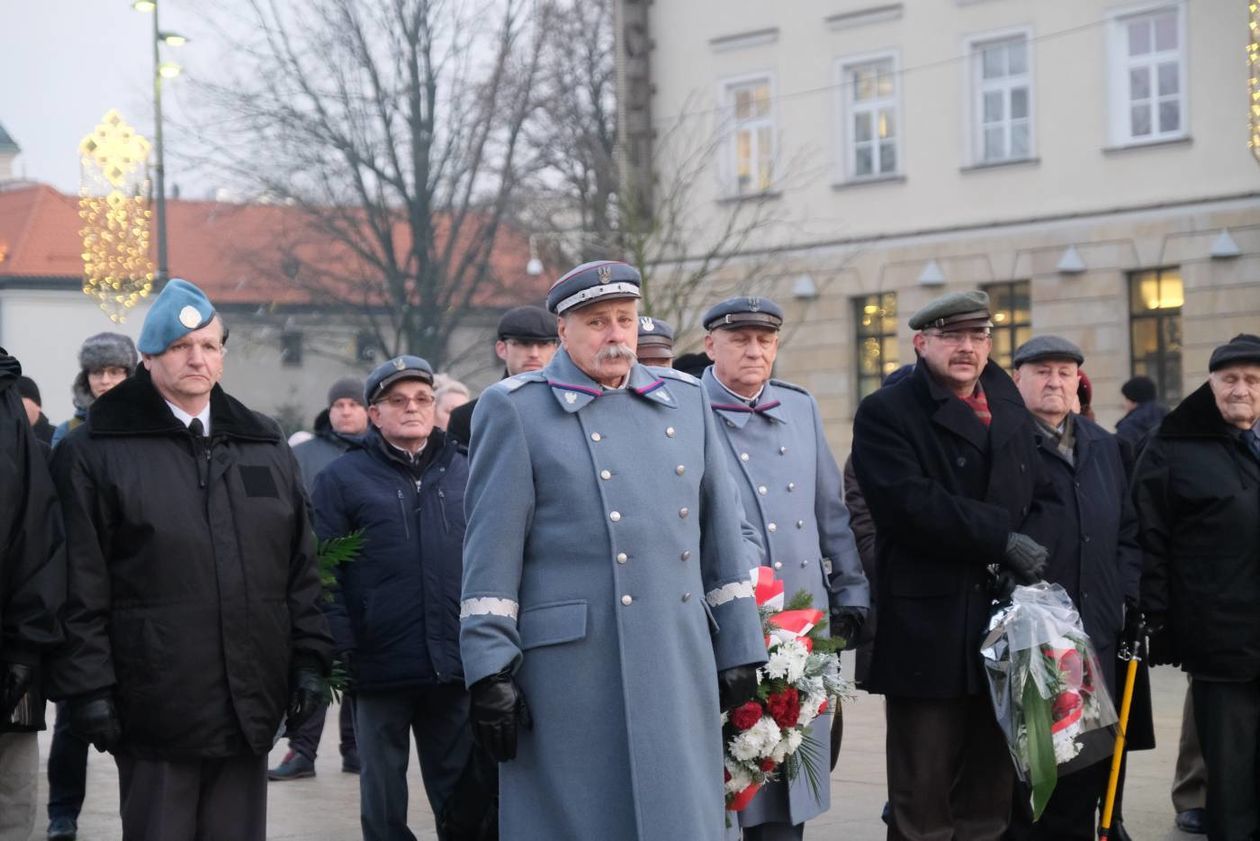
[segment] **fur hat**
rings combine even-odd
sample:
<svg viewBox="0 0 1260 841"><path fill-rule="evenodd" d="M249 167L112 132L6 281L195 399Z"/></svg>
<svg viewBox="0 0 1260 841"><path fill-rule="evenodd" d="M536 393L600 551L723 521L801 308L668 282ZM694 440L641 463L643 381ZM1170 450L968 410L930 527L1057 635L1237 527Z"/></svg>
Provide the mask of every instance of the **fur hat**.
<svg viewBox="0 0 1260 841"><path fill-rule="evenodd" d="M130 337L117 333L105 332L88 337L83 343L79 352L79 361L82 371L89 372L109 367L125 368L129 377L134 374L138 359L136 348Z"/></svg>

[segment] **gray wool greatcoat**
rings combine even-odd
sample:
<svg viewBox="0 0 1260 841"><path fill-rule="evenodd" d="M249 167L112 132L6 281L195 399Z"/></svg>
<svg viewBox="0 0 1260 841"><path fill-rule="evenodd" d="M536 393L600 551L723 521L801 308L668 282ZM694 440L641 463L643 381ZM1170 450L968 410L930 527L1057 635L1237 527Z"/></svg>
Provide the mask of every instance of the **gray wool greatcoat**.
<svg viewBox="0 0 1260 841"><path fill-rule="evenodd" d="M482 394L473 418L461 613L461 652L468 685L510 667L529 705L534 728L521 734L516 759L500 765L500 831L502 840L585 839L604 841L717 841L724 836L722 747L716 674L725 668L765 662L766 652L748 573L760 550L741 536L741 510L700 381L682 373L634 365L626 389L603 391L560 350L545 369L503 380Z"/></svg>
<svg viewBox="0 0 1260 841"><path fill-rule="evenodd" d="M702 378L743 501L744 515L757 531L766 550L764 564L773 568L776 578L783 579L785 602L802 590L810 594L815 608L848 607L868 608L869 592L844 503L842 475L824 437L820 412L813 397L800 387L774 379L766 382L754 412L718 382L711 366ZM822 785L816 797L804 773L795 780L766 786L738 817L743 827L770 822L803 823L830 808L829 788ZM825 757L830 745L831 714L817 718L810 728L810 737ZM827 769L819 769L825 779Z"/></svg>

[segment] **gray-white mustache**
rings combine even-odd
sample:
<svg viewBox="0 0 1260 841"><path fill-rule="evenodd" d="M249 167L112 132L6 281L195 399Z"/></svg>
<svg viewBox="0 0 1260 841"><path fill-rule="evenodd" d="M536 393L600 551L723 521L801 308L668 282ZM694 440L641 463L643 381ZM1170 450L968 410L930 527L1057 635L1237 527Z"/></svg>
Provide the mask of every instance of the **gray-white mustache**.
<svg viewBox="0 0 1260 841"><path fill-rule="evenodd" d="M617 345L606 346L597 351L596 362L602 362L620 360L625 360L633 362L637 359L635 352L628 345L622 344Z"/></svg>

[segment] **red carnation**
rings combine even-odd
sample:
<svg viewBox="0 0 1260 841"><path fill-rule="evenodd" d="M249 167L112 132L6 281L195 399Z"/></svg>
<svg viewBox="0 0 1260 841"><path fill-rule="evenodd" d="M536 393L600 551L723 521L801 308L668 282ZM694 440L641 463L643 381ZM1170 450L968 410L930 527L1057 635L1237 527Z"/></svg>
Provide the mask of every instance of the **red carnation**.
<svg viewBox="0 0 1260 841"><path fill-rule="evenodd" d="M775 768L777 764L773 759L767 757L762 760L759 766L762 771L766 773L772 772Z"/></svg>
<svg viewBox="0 0 1260 841"><path fill-rule="evenodd" d="M817 715L821 716L826 712L829 707L829 699L824 698L824 699L820 704L818 710Z"/></svg>
<svg viewBox="0 0 1260 841"><path fill-rule="evenodd" d="M731 774L729 770L724 769L724 782L729 782L731 778Z"/></svg>
<svg viewBox="0 0 1260 841"><path fill-rule="evenodd" d="M798 690L793 687L789 687L780 692L771 694L767 700L768 711L778 725L782 728L790 728L796 726L800 713L800 702Z"/></svg>
<svg viewBox="0 0 1260 841"><path fill-rule="evenodd" d="M732 711L730 718L731 723L740 731L748 730L758 722L764 713L760 704L756 700L751 700Z"/></svg>

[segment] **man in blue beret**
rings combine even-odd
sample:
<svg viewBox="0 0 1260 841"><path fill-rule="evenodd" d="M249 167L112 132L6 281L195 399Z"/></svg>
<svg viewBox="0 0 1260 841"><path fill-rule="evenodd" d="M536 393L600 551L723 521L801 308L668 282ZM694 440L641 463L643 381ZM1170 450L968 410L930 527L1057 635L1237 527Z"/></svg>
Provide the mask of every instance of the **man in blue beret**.
<svg viewBox="0 0 1260 841"><path fill-rule="evenodd" d="M876 634L867 689L885 695L891 841L933 841L945 838L997 841L1009 823L1014 776L1006 743L995 717L983 672L980 644L991 610L996 569L1026 584L1041 578L1049 552L1024 531L1035 506L1058 504L1054 488L1042 474L1035 447L1033 421L1010 377L990 358L992 321L986 292L952 292L927 304L910 318L917 364L906 379L868 395L860 404L854 420L853 465L875 526L878 579Z"/></svg>
<svg viewBox="0 0 1260 841"><path fill-rule="evenodd" d="M119 769L123 836L141 841L191 841L195 838L264 839L266 828L266 758L283 717L293 729L320 707L332 645L320 604L314 537L299 469L276 423L228 396L218 384L224 371L226 326L202 291L186 280L172 279L153 303L137 342L143 360L135 375L97 398L85 423L70 432L54 452L53 471L66 521L68 570L64 649L51 671L51 695L67 700L72 731L101 750L113 752Z"/></svg>
<svg viewBox="0 0 1260 841"><path fill-rule="evenodd" d="M580 265L554 283L546 303L559 317L560 350L544 369L506 379L483 393L473 419L461 633L463 664L470 691L474 735L500 762L500 835L506 841L566 838L611 841L716 841L724 837L721 710L746 701L756 689L756 668L767 658L748 571L758 563L758 548L742 539L738 500L703 388L697 380L669 369L647 368L635 362L640 276L625 263L602 261Z"/></svg>
<svg viewBox="0 0 1260 841"><path fill-rule="evenodd" d="M829 610L831 631L844 647L855 646L869 603L869 593L844 503L841 473L826 441L817 402L804 388L772 377L784 312L773 300L760 297L734 297L715 305L704 315L705 351L714 363L701 376L726 447L727 462L741 489L744 517L754 525L766 550L763 562L785 583L784 594L809 593L815 607ZM805 822L829 809L829 787L822 785L816 793L804 773L795 780L767 784L739 816L745 841L794 841L803 837ZM829 746L830 713L813 720L810 737L816 745ZM824 776L831 765L819 756L819 771Z"/></svg>

